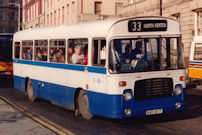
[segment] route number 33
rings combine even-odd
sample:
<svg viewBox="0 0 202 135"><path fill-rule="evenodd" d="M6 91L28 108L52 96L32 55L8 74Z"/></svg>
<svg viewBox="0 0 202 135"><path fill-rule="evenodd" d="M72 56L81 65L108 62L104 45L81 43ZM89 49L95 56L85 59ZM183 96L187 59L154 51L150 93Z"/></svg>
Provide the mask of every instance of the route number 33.
<svg viewBox="0 0 202 135"><path fill-rule="evenodd" d="M134 21L133 24L133 31L141 31L142 29L141 30L142 23L139 21Z"/></svg>

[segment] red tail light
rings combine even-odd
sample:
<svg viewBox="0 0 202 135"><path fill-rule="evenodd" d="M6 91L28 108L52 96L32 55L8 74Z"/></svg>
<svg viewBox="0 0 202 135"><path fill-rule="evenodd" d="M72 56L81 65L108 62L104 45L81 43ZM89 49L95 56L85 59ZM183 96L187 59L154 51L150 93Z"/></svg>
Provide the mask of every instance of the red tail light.
<svg viewBox="0 0 202 135"><path fill-rule="evenodd" d="M124 87L122 86L126 86L127 82L126 84L126 81L120 81L119 84L119 86Z"/></svg>
<svg viewBox="0 0 202 135"><path fill-rule="evenodd" d="M185 76L180 76L179 80L181 81L185 81L186 77L185 79Z"/></svg>

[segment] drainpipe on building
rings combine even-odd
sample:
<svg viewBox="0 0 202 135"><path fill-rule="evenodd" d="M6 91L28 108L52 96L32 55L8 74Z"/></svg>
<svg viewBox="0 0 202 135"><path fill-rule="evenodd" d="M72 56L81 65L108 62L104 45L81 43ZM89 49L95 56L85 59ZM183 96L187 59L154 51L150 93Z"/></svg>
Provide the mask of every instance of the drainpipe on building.
<svg viewBox="0 0 202 135"><path fill-rule="evenodd" d="M162 0L160 0L160 16L162 16Z"/></svg>

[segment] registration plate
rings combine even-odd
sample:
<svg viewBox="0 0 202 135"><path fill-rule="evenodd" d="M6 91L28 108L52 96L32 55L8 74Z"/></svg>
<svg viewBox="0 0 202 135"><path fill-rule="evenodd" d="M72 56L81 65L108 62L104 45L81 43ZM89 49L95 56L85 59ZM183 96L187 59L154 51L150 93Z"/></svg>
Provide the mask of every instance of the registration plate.
<svg viewBox="0 0 202 135"><path fill-rule="evenodd" d="M11 72L0 72L0 75L11 75Z"/></svg>
<svg viewBox="0 0 202 135"><path fill-rule="evenodd" d="M156 109L152 110L148 110L146 111L146 115L150 115L159 114L163 113L163 109Z"/></svg>

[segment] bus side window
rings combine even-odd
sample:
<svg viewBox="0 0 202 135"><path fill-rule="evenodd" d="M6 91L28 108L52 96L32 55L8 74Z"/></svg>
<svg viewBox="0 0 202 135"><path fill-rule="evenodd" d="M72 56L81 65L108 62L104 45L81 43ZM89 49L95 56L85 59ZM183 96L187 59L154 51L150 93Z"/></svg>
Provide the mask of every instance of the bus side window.
<svg viewBox="0 0 202 135"><path fill-rule="evenodd" d="M66 46L66 43L64 39L59 40L59 39L55 40L51 40L50 43L50 48L49 53L50 51L49 58L50 62L52 62L65 63L66 59L65 55L66 51L65 52L66 48L65 50Z"/></svg>
<svg viewBox="0 0 202 135"><path fill-rule="evenodd" d="M196 42L195 47L194 51L195 49L194 56L194 60L202 60L202 52L201 54L202 50L202 43L197 43Z"/></svg>
<svg viewBox="0 0 202 135"><path fill-rule="evenodd" d="M87 65L88 61L88 39L71 39L67 42L69 43L68 46L68 63L74 64L78 64Z"/></svg>
<svg viewBox="0 0 202 135"><path fill-rule="evenodd" d="M93 65L100 66L104 66L105 64L106 59L105 61L106 51L106 40L94 40L93 43L94 43L93 46L93 52L92 57L93 55L92 61L93 59Z"/></svg>
<svg viewBox="0 0 202 135"><path fill-rule="evenodd" d="M46 40L35 40L35 60L38 61L47 61L47 51L48 41Z"/></svg>
<svg viewBox="0 0 202 135"><path fill-rule="evenodd" d="M32 60L33 48L33 41L29 40L31 41L22 41L22 59Z"/></svg>
<svg viewBox="0 0 202 135"><path fill-rule="evenodd" d="M14 46L15 44L15 55L14 53L15 58L19 59L20 57L20 42L15 42Z"/></svg>

